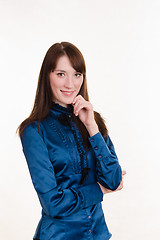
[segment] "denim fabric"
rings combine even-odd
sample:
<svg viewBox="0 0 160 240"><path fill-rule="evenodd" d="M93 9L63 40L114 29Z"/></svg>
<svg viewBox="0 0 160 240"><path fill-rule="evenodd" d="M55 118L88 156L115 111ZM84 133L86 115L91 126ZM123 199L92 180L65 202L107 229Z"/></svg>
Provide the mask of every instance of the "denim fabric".
<svg viewBox="0 0 160 240"><path fill-rule="evenodd" d="M46 118L41 121L39 131L38 130L38 125L36 121L27 126L21 136L21 141L33 184L38 196L42 209L42 215L33 238L43 240L73 240L71 239L82 240L91 239L98 240L108 240L111 236L105 221L104 214L102 208L103 194L97 182L110 189L115 190L121 182L122 171L112 142L109 136L104 139L100 132L89 138L90 146L89 150L85 152L82 142L82 137L76 125L73 120L73 111L72 107L66 108L58 104L53 102L50 112ZM80 183L81 175L81 160L85 166L87 160L87 163L90 170L82 185Z"/></svg>

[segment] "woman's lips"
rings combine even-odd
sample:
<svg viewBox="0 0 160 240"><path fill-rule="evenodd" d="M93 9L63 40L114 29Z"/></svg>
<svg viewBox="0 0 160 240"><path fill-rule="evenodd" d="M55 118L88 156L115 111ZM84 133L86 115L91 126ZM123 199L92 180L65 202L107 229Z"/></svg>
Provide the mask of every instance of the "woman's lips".
<svg viewBox="0 0 160 240"><path fill-rule="evenodd" d="M62 93L66 96L70 96L75 92L73 91L65 91L61 90Z"/></svg>

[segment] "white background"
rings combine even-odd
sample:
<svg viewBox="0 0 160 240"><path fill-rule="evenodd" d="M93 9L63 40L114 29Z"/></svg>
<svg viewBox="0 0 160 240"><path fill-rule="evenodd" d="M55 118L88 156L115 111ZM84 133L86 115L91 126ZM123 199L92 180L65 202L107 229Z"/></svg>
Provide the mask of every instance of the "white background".
<svg viewBox="0 0 160 240"><path fill-rule="evenodd" d="M88 82L90 98L95 110L100 112L105 119L121 165L127 171L123 191L109 194L104 196L103 207L107 223L110 231L113 235L112 240L143 240L160 239L159 227L160 219L160 197L159 190L160 178L159 174L160 158L159 136L160 132L159 100L160 62L160 0L150 0L57 0L4 0L0 0L0 82L0 102L1 120L0 129L1 137L0 198L0 239L31 240L40 217L41 209L36 192L33 188L19 139L15 132L18 126L29 114L32 108L36 89L38 76L42 61L48 48L55 42L68 41L76 45L82 52L86 61Z"/></svg>

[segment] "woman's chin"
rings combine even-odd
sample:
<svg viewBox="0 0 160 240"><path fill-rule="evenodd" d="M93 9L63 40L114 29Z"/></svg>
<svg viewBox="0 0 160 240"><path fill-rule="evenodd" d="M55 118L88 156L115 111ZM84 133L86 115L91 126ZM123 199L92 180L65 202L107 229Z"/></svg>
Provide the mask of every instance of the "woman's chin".
<svg viewBox="0 0 160 240"><path fill-rule="evenodd" d="M64 100L63 103L66 104L72 104L72 103L74 99L73 95L72 97L68 97L70 98Z"/></svg>

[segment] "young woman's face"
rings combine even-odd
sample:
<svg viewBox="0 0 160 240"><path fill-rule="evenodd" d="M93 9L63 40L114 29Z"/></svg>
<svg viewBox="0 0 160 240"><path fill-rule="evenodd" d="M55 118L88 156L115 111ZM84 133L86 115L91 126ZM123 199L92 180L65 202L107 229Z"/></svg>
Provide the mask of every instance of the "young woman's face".
<svg viewBox="0 0 160 240"><path fill-rule="evenodd" d="M72 66L67 56L63 56L58 59L57 65L54 71L50 73L49 77L50 81L50 84L53 95L53 101L65 107L67 107L67 104L71 104L78 93L80 89L83 82L83 74L79 72L76 71Z"/></svg>

